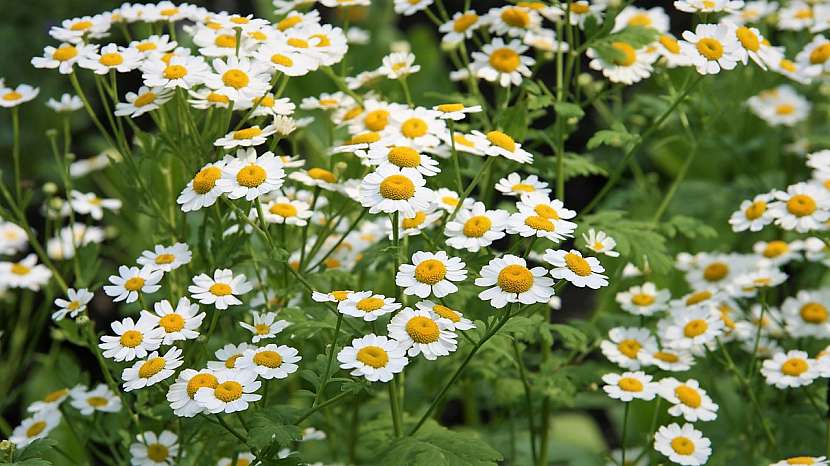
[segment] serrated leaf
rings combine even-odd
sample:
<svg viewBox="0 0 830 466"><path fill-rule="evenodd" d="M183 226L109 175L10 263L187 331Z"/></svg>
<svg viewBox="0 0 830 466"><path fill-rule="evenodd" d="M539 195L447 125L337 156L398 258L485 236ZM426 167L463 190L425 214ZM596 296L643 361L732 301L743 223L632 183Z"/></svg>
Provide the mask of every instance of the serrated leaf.
<svg viewBox="0 0 830 466"><path fill-rule="evenodd" d="M717 231L712 227L695 218L682 215L677 215L660 225L662 230L668 237L673 238L679 234L688 238L713 238L718 236Z"/></svg>
<svg viewBox="0 0 830 466"><path fill-rule="evenodd" d="M611 127L611 129L599 130L588 140L587 147L589 150L593 150L602 145L605 145L613 147L623 147L637 140L639 136L629 133L623 124L616 121Z"/></svg>
<svg viewBox="0 0 830 466"><path fill-rule="evenodd" d="M565 180L581 176L595 176L593 175L607 176L607 172L606 169L594 163L592 158L586 155L569 154L564 155L563 164L563 168Z"/></svg>
<svg viewBox="0 0 830 466"><path fill-rule="evenodd" d="M497 466L497 462L502 460L501 454L477 436L471 433L452 431L431 422L413 436L401 438L393 442L375 464L386 466L393 464L397 466Z"/></svg>
<svg viewBox="0 0 830 466"><path fill-rule="evenodd" d="M585 231L589 228L604 231L617 242L617 249L623 257L627 258L642 270L650 270L656 273L665 273L673 268L673 259L668 253L665 237L661 233L658 226L649 222L626 219L626 212L610 210L584 217L578 233Z"/></svg>
<svg viewBox="0 0 830 466"><path fill-rule="evenodd" d="M571 118L582 118L585 114L583 109L578 105L573 103L567 102L557 102L553 104L556 114L561 117L566 119Z"/></svg>
<svg viewBox="0 0 830 466"><path fill-rule="evenodd" d="M248 435L249 442L254 446L260 449L265 449L275 444L280 447L288 447L295 441L299 440L302 436L300 428L295 425L287 424L285 418L279 412L268 410L263 410L254 413L248 423L249 428Z"/></svg>

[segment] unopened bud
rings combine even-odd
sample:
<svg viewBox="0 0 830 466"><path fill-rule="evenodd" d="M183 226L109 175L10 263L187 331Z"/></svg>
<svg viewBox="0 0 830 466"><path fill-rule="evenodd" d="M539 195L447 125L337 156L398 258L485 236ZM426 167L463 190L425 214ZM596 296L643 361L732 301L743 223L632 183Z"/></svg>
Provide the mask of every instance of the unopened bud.
<svg viewBox="0 0 830 466"><path fill-rule="evenodd" d="M45 194L49 195L53 195L58 192L58 187L55 183L51 182L47 182L43 185L42 189Z"/></svg>

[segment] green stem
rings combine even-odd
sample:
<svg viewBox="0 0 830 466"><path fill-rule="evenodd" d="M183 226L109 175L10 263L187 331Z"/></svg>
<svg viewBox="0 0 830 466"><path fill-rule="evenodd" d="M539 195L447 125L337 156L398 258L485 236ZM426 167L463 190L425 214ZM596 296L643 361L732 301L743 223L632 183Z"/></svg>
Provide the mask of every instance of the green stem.
<svg viewBox="0 0 830 466"><path fill-rule="evenodd" d="M458 195L462 192L463 188L460 166L459 157L458 153L456 149L454 126L454 120L448 120L448 125L450 133L451 145L451 153L455 174L455 178Z"/></svg>
<svg viewBox="0 0 830 466"><path fill-rule="evenodd" d="M531 453L533 464L537 464L537 459L536 432L534 424L532 401L529 382L527 376L525 366L519 350L518 342L514 339L512 343L514 353L519 370L520 377L523 385L524 390L526 407L531 450Z"/></svg>
<svg viewBox="0 0 830 466"><path fill-rule="evenodd" d="M621 436L621 464L624 465L626 464L626 440L627 428L630 406L630 402L626 402L625 405L623 424Z"/></svg>
<svg viewBox="0 0 830 466"><path fill-rule="evenodd" d="M389 395L391 412L392 416L394 433L395 437L400 437L402 433L402 417L398 394L397 381L396 377L393 377L391 381L387 384Z"/></svg>
<svg viewBox="0 0 830 466"><path fill-rule="evenodd" d="M343 319L343 313L338 312L337 320L335 328L335 331L327 360L326 366L323 378L318 389L311 407L318 405L327 386L331 372L331 368L336 350L337 350L337 343Z"/></svg>

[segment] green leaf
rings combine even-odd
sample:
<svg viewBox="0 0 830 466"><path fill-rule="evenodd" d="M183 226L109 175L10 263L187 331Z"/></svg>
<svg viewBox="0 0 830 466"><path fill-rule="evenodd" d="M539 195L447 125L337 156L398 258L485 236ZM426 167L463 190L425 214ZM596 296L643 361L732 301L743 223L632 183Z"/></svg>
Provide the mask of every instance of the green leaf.
<svg viewBox="0 0 830 466"><path fill-rule="evenodd" d="M574 118L581 119L585 114L582 108L578 105L573 103L567 102L557 102L553 104L553 105L557 115L565 119Z"/></svg>
<svg viewBox="0 0 830 466"><path fill-rule="evenodd" d="M375 464L386 466L390 465L403 466L497 466L497 462L502 460L501 454L477 436L471 433L453 431L440 426L431 421L413 436L401 438L394 441Z"/></svg>
<svg viewBox="0 0 830 466"><path fill-rule="evenodd" d="M607 176L607 173L606 169L594 163L593 159L589 156L585 155L580 155L568 153L565 156L563 160L563 169L565 180L581 176L592 176L594 175Z"/></svg>
<svg viewBox="0 0 830 466"><path fill-rule="evenodd" d="M249 428L248 435L249 442L254 446L260 449L264 449L270 447L274 444L282 448L287 447L302 437L301 431L299 427L286 422L286 417L278 411L268 409L259 411L253 414L248 424Z"/></svg>
<svg viewBox="0 0 830 466"><path fill-rule="evenodd" d="M611 127L611 129L597 131L588 141L587 146L588 150L593 150L602 145L605 145L613 147L623 147L637 140L639 136L629 133L623 124L619 122L615 122Z"/></svg>
<svg viewBox="0 0 830 466"><path fill-rule="evenodd" d="M681 215L677 215L660 225L662 230L669 238L675 238L678 234L690 239L697 238L714 238L718 236L717 230L712 227L693 217Z"/></svg>
<svg viewBox="0 0 830 466"><path fill-rule="evenodd" d="M550 327L553 332L559 335L564 345L569 349L581 352L587 351L588 345L588 336L580 330L572 326L563 324L551 324Z"/></svg>
<svg viewBox="0 0 830 466"><path fill-rule="evenodd" d="M659 227L649 222L626 219L626 212L610 210L584 217L578 233L584 232L589 228L604 231L617 242L617 250L642 270L650 270L656 273L665 273L671 270L673 266L673 259L668 253L665 237L661 234Z"/></svg>

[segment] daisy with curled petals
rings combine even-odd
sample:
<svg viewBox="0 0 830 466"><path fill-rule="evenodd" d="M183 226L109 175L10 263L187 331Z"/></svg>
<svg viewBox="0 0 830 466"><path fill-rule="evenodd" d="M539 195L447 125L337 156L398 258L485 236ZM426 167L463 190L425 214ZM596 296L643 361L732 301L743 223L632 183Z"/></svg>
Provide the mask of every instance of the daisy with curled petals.
<svg viewBox="0 0 830 466"><path fill-rule="evenodd" d="M535 65L535 59L522 55L529 48L516 38L506 44L501 37L495 37L491 43L484 45L481 51L472 52L473 63L471 67L477 77L497 83L502 87L516 86L520 85L524 77L529 77L531 73L530 66Z"/></svg>
<svg viewBox="0 0 830 466"><path fill-rule="evenodd" d="M328 293L324 293L316 291L312 292L312 300L316 302L327 302L338 303L342 301L346 300L353 291L349 290L335 290Z"/></svg>
<svg viewBox="0 0 830 466"><path fill-rule="evenodd" d="M531 213L518 212L511 215L507 223L507 234L517 234L523 237L532 237L545 238L557 243L568 237L573 237L573 228L564 228L548 218Z"/></svg>
<svg viewBox="0 0 830 466"><path fill-rule="evenodd" d="M373 172L364 177L360 186L360 201L363 206L369 208L369 213L376 214L381 212L388 213L399 213L408 217L414 216L416 212L428 209L432 202L434 195L431 189L425 187L425 179L418 172L410 171L405 172L393 165L384 165L379 167Z"/></svg>
<svg viewBox="0 0 830 466"><path fill-rule="evenodd" d="M429 300L425 300L416 303L416 309L424 311L429 311L434 319L442 318L452 322L452 330L468 330L476 327L474 323L469 319L465 318L461 313L441 304L437 304Z"/></svg>
<svg viewBox="0 0 830 466"><path fill-rule="evenodd" d="M247 410L250 403L261 400L262 396L255 393L261 386L261 382L257 380L257 373L249 370L226 369L215 372L217 383L215 387L202 387L197 390L195 399L208 413L231 413Z"/></svg>
<svg viewBox="0 0 830 466"><path fill-rule="evenodd" d="M152 294L159 290L161 286L158 284L164 273L160 270L145 266L139 269L138 267L129 267L121 265L118 270L118 275L111 275L108 279L111 284L103 287L104 291L108 296L113 297L114 302L124 301L128 304L137 301L140 294Z"/></svg>
<svg viewBox="0 0 830 466"><path fill-rule="evenodd" d="M472 134L478 137L485 139L488 143L484 151L487 155L494 156L501 156L519 163L526 164L533 162L533 155L529 152L522 148L522 144L515 141L511 136L501 131L496 130L490 131L485 134L473 129Z"/></svg>
<svg viewBox="0 0 830 466"><path fill-rule="evenodd" d="M208 88L198 88L200 89L188 91L188 95L192 98L188 99L189 104L195 108L199 109L220 108L229 108L232 104L231 100L225 95L214 91Z"/></svg>
<svg viewBox="0 0 830 466"><path fill-rule="evenodd" d="M215 59L212 64L215 72L208 75L205 81L206 85L215 91L226 96L234 102L240 102L252 100L261 96L267 92L270 84L270 78L266 65L259 62L253 62L245 58L238 58L231 56L227 60Z"/></svg>
<svg viewBox="0 0 830 466"><path fill-rule="evenodd" d="M610 47L612 56L606 57L599 53L594 49L588 49L587 55L591 60L589 65L592 69L600 71L609 81L629 85L636 83L651 76L656 56L644 47L636 48L625 41L614 41Z"/></svg>
<svg viewBox="0 0 830 466"><path fill-rule="evenodd" d="M65 93L61 95L59 100L51 98L47 101L46 105L57 113L67 113L79 110L84 107L81 99L76 95Z"/></svg>
<svg viewBox="0 0 830 466"><path fill-rule="evenodd" d="M602 389L607 393L609 397L625 402L629 402L635 399L646 400L653 400L657 394L659 387L658 383L652 381L652 376L648 375L640 371L636 372L625 372L621 374L611 373L603 375L602 379L605 384Z"/></svg>
<svg viewBox="0 0 830 466"><path fill-rule="evenodd" d="M436 207L448 213L453 213L461 202L459 194L452 190L445 188L440 188L435 191L435 201ZM470 197L464 199L461 209L471 209L475 201Z"/></svg>
<svg viewBox="0 0 830 466"><path fill-rule="evenodd" d="M495 241L504 237L509 215L506 211L500 210L488 211L482 202L476 202L471 209L461 209L452 221L447 222L444 233L448 237L445 244L456 249L462 249L472 252L477 252L483 247L487 247Z"/></svg>
<svg viewBox="0 0 830 466"><path fill-rule="evenodd" d="M668 402L672 404L668 411L671 416L682 416L687 422L712 421L717 418L718 405L713 402L706 392L700 386L698 381L694 379L689 379L683 382L670 377L662 379L659 383L659 395Z"/></svg>
<svg viewBox="0 0 830 466"><path fill-rule="evenodd" d="M411 217L401 216L399 220L398 234L402 237L419 235L422 231L435 223L441 216L441 211L435 211L431 212L425 211L418 211ZM388 232L387 236L393 241L395 234L391 219L386 222L386 228Z"/></svg>
<svg viewBox="0 0 830 466"><path fill-rule="evenodd" d="M311 187L318 187L328 191L338 191L337 175L329 170L317 167L313 167L306 170L297 170L290 173L289 178Z"/></svg>
<svg viewBox="0 0 830 466"><path fill-rule="evenodd" d="M258 125L231 131L224 136L218 139L214 142L214 146L230 149L237 147L248 147L261 145L265 143L268 137L276 133L276 127L272 124L262 128Z"/></svg>
<svg viewBox="0 0 830 466"><path fill-rule="evenodd" d="M491 259L481 270L480 277L475 280L475 285L487 288L478 295L479 299L490 302L491 306L497 309L502 308L508 304L518 302L523 304L546 303L554 293L553 287L554 281L547 276L547 270L541 267L528 268L525 259L508 254L498 258Z"/></svg>
<svg viewBox="0 0 830 466"><path fill-rule="evenodd" d="M613 238L609 236L603 231L596 231L593 229L589 229L588 233L583 235L582 237L585 242L586 247L597 254L604 254L610 257L617 257L621 254L613 249L616 247L616 242Z"/></svg>
<svg viewBox="0 0 830 466"><path fill-rule="evenodd" d="M540 180L537 175L530 175L526 178L522 179L518 173L512 172L506 177L500 179L495 186L496 190L502 193L506 196L513 196L518 197L534 193L546 196L551 192L548 183ZM544 217L552 217L552 215L547 215Z"/></svg>
<svg viewBox="0 0 830 466"><path fill-rule="evenodd" d="M819 457L800 456L798 457L791 457L772 464L769 466L784 466L801 465L824 466L828 466L829 463L827 457L823 456Z"/></svg>
<svg viewBox="0 0 830 466"><path fill-rule="evenodd" d="M201 304L214 305L216 309L223 310L232 305L238 305L243 303L236 296L244 294L253 289L253 285L247 281L245 274L234 275L231 269L217 269L214 273L212 278L205 274L201 274L193 278L193 284L188 287L188 291L194 299L198 300Z"/></svg>
<svg viewBox="0 0 830 466"><path fill-rule="evenodd" d="M200 335L197 330L202 323L206 313L199 313L199 308L197 304L191 302L185 297L181 297L174 309L171 303L165 299L154 304L154 314L142 309L141 316L151 321L164 330L163 345L169 345L177 341L191 340L196 338Z"/></svg>
<svg viewBox="0 0 830 466"><path fill-rule="evenodd" d="M423 299L433 294L437 297L441 298L457 291L458 287L453 282L463 281L468 277L464 262L459 257L449 257L445 251L434 253L419 251L412 255L412 264L401 264L396 274L396 285L403 288L403 293L407 295L414 295Z"/></svg>
<svg viewBox="0 0 830 466"><path fill-rule="evenodd" d="M477 131L478 134L469 133L465 133L458 131L454 131L451 135L448 131L444 136L445 142L450 148L454 144L456 152L465 153L480 156L486 155L486 151L490 144L486 136ZM446 151L443 155L434 148L432 151L437 155L441 155L448 158L451 153Z"/></svg>
<svg viewBox="0 0 830 466"><path fill-rule="evenodd" d="M817 378L821 376L820 365L816 360L809 358L806 352L797 350L793 350L785 353L781 352L777 353L771 358L764 361L761 370L762 375L766 378L767 384L774 386L779 389L794 388L809 385Z"/></svg>
<svg viewBox="0 0 830 466"><path fill-rule="evenodd" d="M394 0L394 6L395 12L404 16L410 16L426 8L433 3L433 0Z"/></svg>
<svg viewBox="0 0 830 466"><path fill-rule="evenodd" d="M213 205L223 192L222 188L217 183L222 175L222 170L231 158L229 155L222 160L205 165L186 186L177 199L177 203L180 204L183 212L189 212Z"/></svg>
<svg viewBox="0 0 830 466"><path fill-rule="evenodd" d="M370 291L352 292L345 300L338 302L338 311L346 315L354 317L358 317L368 322L376 320L379 316L390 313L401 308L401 304L396 302L394 297L388 297L378 294L374 294Z"/></svg>
<svg viewBox="0 0 830 466"><path fill-rule="evenodd" d="M0 107L11 108L34 99L39 94L39 89L26 84L21 84L14 88L7 88L0 85Z"/></svg>
<svg viewBox="0 0 830 466"><path fill-rule="evenodd" d="M275 338L276 334L288 327L290 323L284 320L277 320L277 313L273 312L257 313L259 312L251 312L253 319L253 325L245 322L239 322L240 326L252 332L252 342L255 343L265 339Z"/></svg>
<svg viewBox="0 0 830 466"><path fill-rule="evenodd" d="M281 159L269 151L258 156L254 148L237 149L236 157L230 160L222 169L222 177L216 183L227 195L231 199L245 198L249 202L261 196L278 189L283 185L285 176Z"/></svg>
<svg viewBox="0 0 830 466"><path fill-rule="evenodd" d="M154 351L144 360L137 361L133 366L123 370L121 377L124 382L123 387L125 391L130 391L153 385L169 377L174 374L174 370L184 362L180 359L182 352L178 347L172 347L161 357L158 352Z"/></svg>
<svg viewBox="0 0 830 466"><path fill-rule="evenodd" d="M175 384L171 385L166 395L167 402L169 402L174 414L181 417L192 417L204 411L204 409L199 403L195 401L195 395L199 388L205 387L210 388L215 388L218 383L216 376L210 370L206 369L199 371L191 369L185 369L178 374Z"/></svg>
<svg viewBox="0 0 830 466"><path fill-rule="evenodd" d="M284 345L269 344L263 347L248 349L238 361L238 367L243 370L249 370L254 372L260 377L267 380L274 379L283 379L288 377L292 373L296 372L299 366L296 364L302 359L298 354L297 349Z"/></svg>
<svg viewBox="0 0 830 466"><path fill-rule="evenodd" d="M830 338L830 313L827 306L830 301L830 293L826 290L800 290L795 296L786 298L781 306L785 326L789 334L795 338L810 337L822 339Z"/></svg>
<svg viewBox="0 0 830 466"><path fill-rule="evenodd" d="M477 29L485 23L477 13L472 10L454 13L453 17L447 22L439 26L439 31L443 33L442 44L454 45L464 41L466 39L470 39L475 31Z"/></svg>
<svg viewBox="0 0 830 466"><path fill-rule="evenodd" d="M676 312L658 323L658 332L666 346L672 348L693 350L716 340L724 331L724 322L719 311L713 307L704 305L688 309L683 312Z"/></svg>
<svg viewBox="0 0 830 466"><path fill-rule="evenodd" d="M666 33L660 35L657 40L653 45L656 49L658 56L662 58L662 64L669 68L673 68L689 66L693 63L688 55L684 53L680 43L673 35Z"/></svg>
<svg viewBox="0 0 830 466"><path fill-rule="evenodd" d="M73 190L71 192L70 205L75 212L82 215L90 215L94 220L102 220L104 208L115 212L121 209L122 203L119 199L109 199L99 198L95 193L83 193Z"/></svg>
<svg viewBox="0 0 830 466"><path fill-rule="evenodd" d="M306 202L298 200L292 200L284 196L280 196L264 205L263 206L263 215L266 222L299 226L303 226L308 223L308 219L312 217L313 213L310 209L310 206Z"/></svg>
<svg viewBox="0 0 830 466"><path fill-rule="evenodd" d="M158 435L150 431L137 435L137 441L130 445L131 464L137 466L163 466L175 464L179 451L178 439L177 435L170 431L164 430Z"/></svg>
<svg viewBox="0 0 830 466"><path fill-rule="evenodd" d="M59 73L64 74L70 74L73 70L74 65L83 57L87 56L95 51L95 46L88 44L72 44L64 42L57 47L50 46L46 46L42 57L36 57L32 58L31 63L35 68L46 69L58 69Z"/></svg>
<svg viewBox="0 0 830 466"><path fill-rule="evenodd" d="M237 345L229 343L218 349L215 353L216 360L212 361L208 361L207 365L209 369L215 371L225 369L235 369L237 360L250 348L254 348L254 346L244 342Z"/></svg>
<svg viewBox="0 0 830 466"><path fill-rule="evenodd" d="M139 67L141 62L141 57L135 49L121 47L116 44L111 43L106 45L97 51L91 51L80 59L78 63L80 67L91 70L95 73L101 75L114 71L125 73L129 72Z"/></svg>
<svg viewBox="0 0 830 466"><path fill-rule="evenodd" d="M616 300L624 310L634 315L649 316L666 309L669 300L671 296L669 290L664 289L658 290L655 283L647 282L638 286L634 286L627 290L616 294Z"/></svg>
<svg viewBox="0 0 830 466"><path fill-rule="evenodd" d="M172 98L174 94L171 90L159 87L149 88L146 86L141 86L137 92L128 92L125 96L126 102L117 102L114 114L118 116L128 116L135 118L146 113L157 109Z"/></svg>
<svg viewBox="0 0 830 466"><path fill-rule="evenodd" d="M675 423L665 426L661 426L654 435L654 449L668 458L671 462L686 466L697 466L706 464L711 453L711 443L709 439L703 436L701 432L695 429L692 424L685 424L681 427Z"/></svg>
<svg viewBox="0 0 830 466"><path fill-rule="evenodd" d="M388 78L394 80L403 79L412 74L417 73L420 69L420 65L415 65L415 55L410 52L394 52L382 58L382 66L377 70L382 74Z"/></svg>
<svg viewBox="0 0 830 466"><path fill-rule="evenodd" d="M684 31L682 35L685 40L681 44L684 53L689 57L699 73L703 75L720 73L721 69L730 70L735 68L740 58L738 51L740 46L735 35L726 24L698 24L694 32Z"/></svg>
<svg viewBox="0 0 830 466"><path fill-rule="evenodd" d="M15 428L9 437L9 439L17 448L22 449L35 441L46 437L60 422L62 417L60 411L56 410L48 410L37 413L30 417L23 420L20 425Z"/></svg>
<svg viewBox="0 0 830 466"><path fill-rule="evenodd" d="M787 230L794 230L800 233L804 233L814 230L821 230L826 229L826 223L830 216L828 208L830 204L830 193L822 188L812 184L801 182L788 187L786 191L776 191L773 195L776 200L769 205L770 214L775 220L775 224Z"/></svg>
<svg viewBox="0 0 830 466"><path fill-rule="evenodd" d="M64 401L69 397L70 389L64 387L60 389L50 392L38 401L34 402L28 406L27 411L35 413L37 412L46 411L58 410Z"/></svg>
<svg viewBox="0 0 830 466"><path fill-rule="evenodd" d="M564 279L578 287L588 287L593 289L597 289L608 285L607 276L602 274L605 270L598 260L592 257L583 257L579 251L573 249L569 251L547 249L544 254L543 259L554 267L550 272L553 277L557 279Z"/></svg>
<svg viewBox="0 0 830 466"><path fill-rule="evenodd" d="M671 372L684 372L689 370L694 364L694 357L689 351L664 348L662 349L656 349L652 351L643 351L638 355L643 365L648 366L656 366L663 370Z"/></svg>
<svg viewBox="0 0 830 466"><path fill-rule="evenodd" d="M601 342L600 348L604 356L610 361L624 369L637 370L641 368L641 362L640 357L642 353L656 351L657 347L657 341L648 329L635 327L615 327L608 331L608 339Z"/></svg>
<svg viewBox="0 0 830 466"><path fill-rule="evenodd" d="M191 262L192 254L187 244L183 243L176 243L171 246L156 245L153 250L147 250L143 251L141 256L137 259L137 263L142 266L148 266L165 272L169 272L178 268Z"/></svg>
<svg viewBox="0 0 830 466"><path fill-rule="evenodd" d="M168 62L161 59L148 59L141 66L143 83L150 87L158 87L166 89L173 89L180 88L188 90L204 83L211 70L209 66L202 57L182 56L173 56Z"/></svg>
<svg viewBox="0 0 830 466"><path fill-rule="evenodd" d="M451 320L440 318L435 318L430 311L405 308L390 320L388 327L389 336L400 344L401 348L407 349L407 356L412 357L422 354L428 360L434 360L441 356L446 356L457 349L456 336Z"/></svg>
<svg viewBox="0 0 830 466"><path fill-rule="evenodd" d="M393 146L389 147L385 146L376 145L370 147L367 153L367 160L371 165L376 166L391 165L405 173L414 171L423 176L433 176L439 173L440 169L437 161L413 148L408 146Z"/></svg>
<svg viewBox="0 0 830 466"><path fill-rule="evenodd" d="M106 384L100 384L88 391L85 386L79 385L70 390L70 404L84 416L89 416L97 412L111 413L120 411L122 407L121 399L108 388Z"/></svg>
<svg viewBox="0 0 830 466"><path fill-rule="evenodd" d="M576 224L567 220L576 217L576 212L572 210L565 208L563 202L557 199L550 199L548 196L549 190L546 183L537 184L536 179L532 175L525 180L524 185L532 186L531 188L523 187L520 178L516 177L511 180L512 174L507 176L508 184L511 184L511 192L519 192L521 198L516 204L517 209L521 212L541 216L557 223L557 226L563 228L575 228ZM521 183L514 183L519 180ZM538 185L544 184L544 187Z"/></svg>
<svg viewBox="0 0 830 466"><path fill-rule="evenodd" d="M729 222L734 232L740 232L748 230L754 232L760 231L767 225L771 224L774 219L770 213L768 206L773 199L771 194L764 193L757 195L752 199L742 201L739 210L733 213L730 217Z"/></svg>
<svg viewBox="0 0 830 466"><path fill-rule="evenodd" d="M110 325L116 336L105 335L101 336L101 342L98 346L103 350L103 356L119 362L125 361L129 362L137 358L145 358L149 352L156 350L161 346L164 336L164 330L156 325L154 320L142 315L135 323L130 316L120 321L115 321Z"/></svg>
<svg viewBox="0 0 830 466"><path fill-rule="evenodd" d="M400 346L399 342L386 337L370 334L360 338L353 339L350 345L343 348L337 355L337 359L340 364L340 368L349 371L351 376L364 377L370 382L389 382L398 373L402 372L409 361L405 354L407 349Z"/></svg>
<svg viewBox="0 0 830 466"><path fill-rule="evenodd" d="M764 70L780 61L780 53L774 48L768 45L767 39L763 37L757 28L745 26L732 26L736 37L738 41L739 46L737 50L738 57L740 62L747 65L749 58Z"/></svg>
<svg viewBox="0 0 830 466"><path fill-rule="evenodd" d="M94 295L88 289L84 288L77 289L69 288L66 295L66 299L58 298L53 302L59 309L52 314L52 319L57 322L68 316L73 319L87 309L87 305L92 299Z"/></svg>
<svg viewBox="0 0 830 466"><path fill-rule="evenodd" d="M444 103L446 104L435 105L432 109L441 113L439 118L447 120L459 121L465 119L467 114L478 113L482 111L482 107L479 105L468 107L461 103Z"/></svg>

